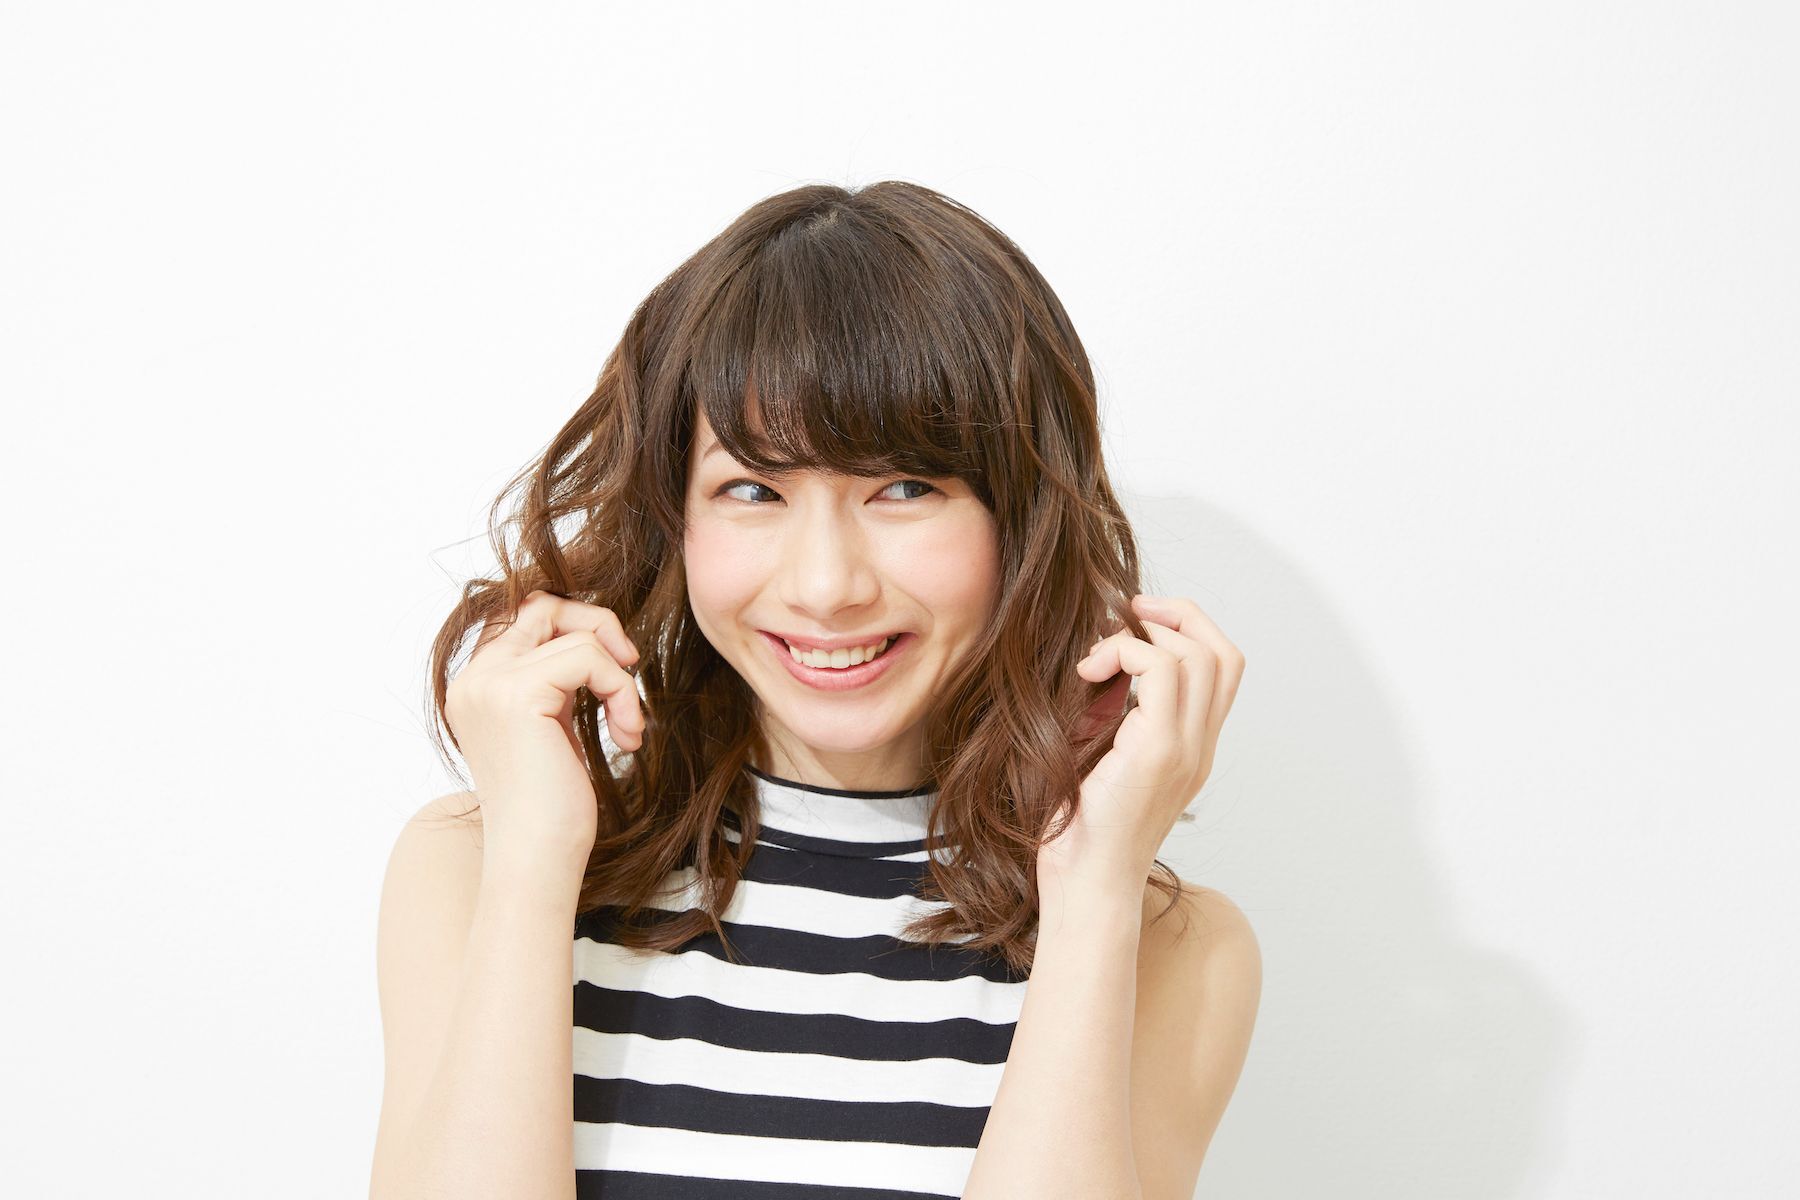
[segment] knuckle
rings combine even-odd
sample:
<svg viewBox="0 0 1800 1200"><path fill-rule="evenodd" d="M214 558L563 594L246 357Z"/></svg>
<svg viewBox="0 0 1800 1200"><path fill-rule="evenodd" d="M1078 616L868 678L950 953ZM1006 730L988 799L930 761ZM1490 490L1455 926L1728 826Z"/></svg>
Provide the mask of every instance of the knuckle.
<svg viewBox="0 0 1800 1200"><path fill-rule="evenodd" d="M605 646L603 640L592 631L585 631L586 635L580 641L578 645L584 657L604 669L604 673L610 674L612 669L617 669L617 664L612 655Z"/></svg>
<svg viewBox="0 0 1800 1200"><path fill-rule="evenodd" d="M624 623L617 613L610 609L603 609L612 629L616 632L618 636L635 650L635 645L628 636Z"/></svg>
<svg viewBox="0 0 1800 1200"><path fill-rule="evenodd" d="M491 679L479 677L471 678L459 678L447 692L446 709L453 708L460 714L477 713L492 707L495 702L496 687Z"/></svg>

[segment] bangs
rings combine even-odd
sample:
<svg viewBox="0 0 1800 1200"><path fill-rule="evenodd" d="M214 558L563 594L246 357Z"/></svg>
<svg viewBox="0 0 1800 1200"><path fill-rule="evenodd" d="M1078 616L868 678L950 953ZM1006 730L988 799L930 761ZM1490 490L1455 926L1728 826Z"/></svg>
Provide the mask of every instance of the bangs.
<svg viewBox="0 0 1800 1200"><path fill-rule="evenodd" d="M747 466L776 478L803 470L863 477L902 473L980 481L987 474L982 431L1001 427L1005 364L989 362L1008 341L988 290L945 270L949 247L923 248L854 210L840 208L800 218L754 249L717 289L697 331L685 381L691 403L699 406L726 451Z"/></svg>

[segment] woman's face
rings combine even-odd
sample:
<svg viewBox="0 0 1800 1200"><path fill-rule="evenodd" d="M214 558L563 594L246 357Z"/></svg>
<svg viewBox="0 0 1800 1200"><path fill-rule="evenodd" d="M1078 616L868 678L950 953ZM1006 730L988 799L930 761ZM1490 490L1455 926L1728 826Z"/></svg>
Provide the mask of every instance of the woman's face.
<svg viewBox="0 0 1800 1200"><path fill-rule="evenodd" d="M969 651L997 602L999 567L996 523L973 490L955 478L850 478L803 472L780 483L746 469L717 444L702 411L689 458L684 552L689 602L704 636L761 699L770 743L788 759L839 778L885 779L898 788L918 781L923 753L922 725L948 673ZM841 673L826 665L799 666L779 634L799 642L874 643L898 635L870 665Z"/></svg>

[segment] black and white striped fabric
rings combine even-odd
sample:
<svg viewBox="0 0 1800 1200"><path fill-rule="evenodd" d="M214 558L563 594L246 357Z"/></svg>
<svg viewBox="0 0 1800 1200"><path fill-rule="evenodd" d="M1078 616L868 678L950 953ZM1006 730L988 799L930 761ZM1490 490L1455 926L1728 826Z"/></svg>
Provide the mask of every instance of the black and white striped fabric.
<svg viewBox="0 0 1800 1200"><path fill-rule="evenodd" d="M722 918L738 963L709 931L674 952L634 952L609 941L607 907L580 916L574 948L574 1155L580 1197L625 1200L910 1200L961 1195L1009 1050L1028 983L1000 960L947 946L929 949L900 942L898 932L927 905L915 892L928 869L924 837L932 791L836 791L779 779L753 768L763 826L746 873ZM657 906L674 913L693 907L691 868L670 877L671 894Z"/></svg>

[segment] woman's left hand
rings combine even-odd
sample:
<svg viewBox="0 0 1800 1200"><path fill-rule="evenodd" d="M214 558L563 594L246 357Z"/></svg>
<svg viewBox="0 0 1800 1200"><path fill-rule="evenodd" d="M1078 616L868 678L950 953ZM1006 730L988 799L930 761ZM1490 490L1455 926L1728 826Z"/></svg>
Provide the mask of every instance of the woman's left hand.
<svg viewBox="0 0 1800 1200"><path fill-rule="evenodd" d="M1078 879L1104 886L1140 887L1148 878L1164 839L1210 775L1221 727L1231 707L1246 663L1243 655L1193 601L1186 598L1139 596L1132 603L1151 640L1137 638L1124 629L1101 640L1075 668L1082 677L1097 683L1122 672L1135 679L1137 701L1116 732L1112 747L1081 784L1079 808L1062 834L1039 850L1037 867L1040 884L1052 876L1065 884Z"/></svg>

